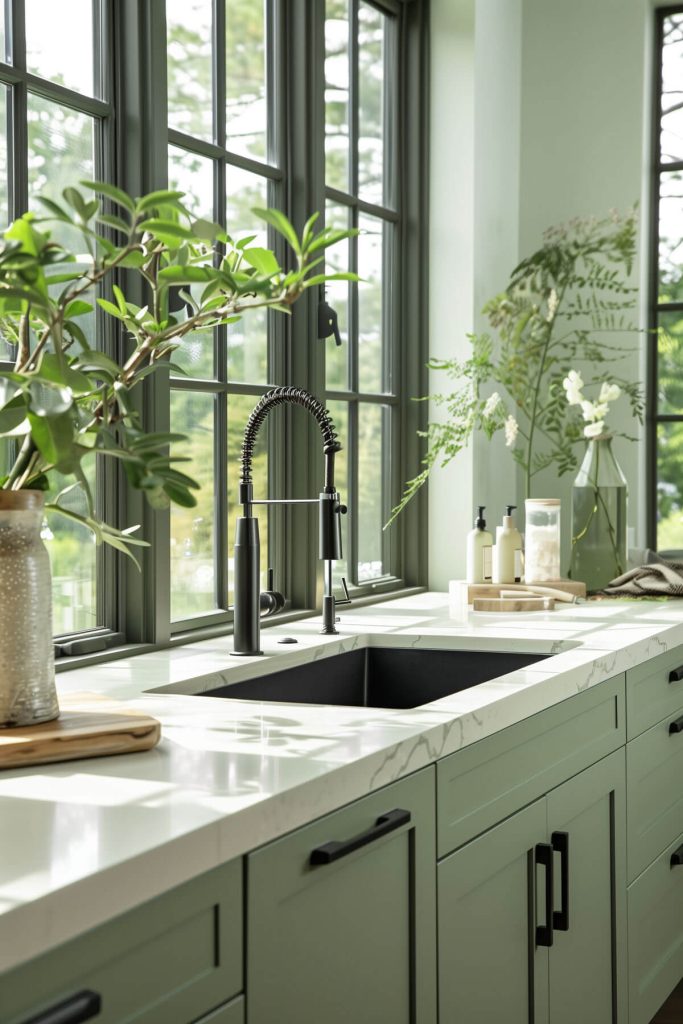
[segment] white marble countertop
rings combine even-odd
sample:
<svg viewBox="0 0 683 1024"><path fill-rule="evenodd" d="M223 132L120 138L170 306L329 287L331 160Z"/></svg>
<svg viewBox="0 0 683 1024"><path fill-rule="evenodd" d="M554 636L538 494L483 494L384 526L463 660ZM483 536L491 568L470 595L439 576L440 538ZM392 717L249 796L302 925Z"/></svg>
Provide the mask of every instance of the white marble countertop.
<svg viewBox="0 0 683 1024"><path fill-rule="evenodd" d="M312 618L262 631L265 659L230 659L231 638L222 638L63 673L57 678L60 696L92 692L154 715L162 722L162 743L150 752L7 771L0 774L0 972L16 965L164 891L396 779L683 642L683 602L599 602L524 615L471 614L465 624L450 620L446 594L425 593L342 612L339 637L320 637L320 621ZM465 648L551 654L548 659L412 711L249 702L184 695L232 682L297 661L323 660L328 655L382 641L382 645ZM296 649L276 643L285 634L299 639Z"/></svg>

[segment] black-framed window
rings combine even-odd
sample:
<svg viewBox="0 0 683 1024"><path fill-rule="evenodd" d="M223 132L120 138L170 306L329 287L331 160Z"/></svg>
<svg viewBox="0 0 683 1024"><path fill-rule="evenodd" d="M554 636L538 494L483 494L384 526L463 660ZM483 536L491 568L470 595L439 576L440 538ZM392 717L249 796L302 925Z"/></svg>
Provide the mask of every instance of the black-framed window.
<svg viewBox="0 0 683 1024"><path fill-rule="evenodd" d="M75 0L69 13L73 20L68 33L63 32L64 11L49 0L6 0L0 16L0 213L4 223L29 209L44 213L34 200L37 192L59 199L63 188L86 178L112 179L113 105L109 55L111 40L108 0ZM112 632L116 627L114 605L108 598L104 577L115 590L116 559L97 549L91 534L79 525L55 516L44 523L43 536L50 555L53 580L53 623L56 636L68 636L85 631ZM81 236L67 226L51 226L52 236L73 249L84 266L92 259ZM82 323L91 344L106 347L110 341L97 314L93 313ZM62 500L80 514L86 512L84 496L76 490ZM12 367L15 353L5 340L1 342L0 355L2 368ZM104 494L104 483L92 469L90 484Z"/></svg>
<svg viewBox="0 0 683 1024"><path fill-rule="evenodd" d="M656 38L653 130L653 168L650 259L650 307L648 445L649 495L649 543L660 550L683 549L683 9L663 8L656 12Z"/></svg>
<svg viewBox="0 0 683 1024"><path fill-rule="evenodd" d="M283 209L300 230L313 209L321 212L320 224L358 226L359 237L331 252L331 267L358 269L363 279L358 285L331 285L327 299L340 313L342 348L318 338L318 295L310 292L295 305L291 318L272 311L188 340L173 358L183 370L148 379L137 396L145 427L188 433L189 470L203 485L195 510L153 511L114 466L94 479L100 512L121 527L139 523L150 546L142 551L142 573L114 554L96 549L90 538L49 524L45 535L54 560L56 629L75 643L61 645L61 654L80 654L95 647L120 640L157 645L229 631L231 618L231 559L241 436L249 413L268 386L291 382L324 398L337 421L344 451L339 461L338 484L350 507L344 564L338 567L356 594L423 582L424 496L390 532L381 530L405 480L418 469L420 413L412 398L425 390L425 179L426 35L426 0L344 0L314 3L302 0L69 0L78 25L65 44L54 0L5 0L0 10L0 127L0 217L11 218L29 208L37 189L54 193L84 178L103 178L137 194L171 184L185 191L194 213L224 222L233 235L256 234L285 262L292 257L280 239L251 213L256 205ZM302 410L277 410L267 421L254 462L261 497L316 497L323 477L319 435ZM291 611L313 610L321 592L314 512L304 505L261 514L262 568L272 564ZM126 350L126 339L101 319L90 324L91 339L116 356ZM139 280L125 272L119 282L133 301L144 301ZM339 83L326 37L330 48L341 44L346 71ZM9 367L13 352L5 345L0 362Z"/></svg>

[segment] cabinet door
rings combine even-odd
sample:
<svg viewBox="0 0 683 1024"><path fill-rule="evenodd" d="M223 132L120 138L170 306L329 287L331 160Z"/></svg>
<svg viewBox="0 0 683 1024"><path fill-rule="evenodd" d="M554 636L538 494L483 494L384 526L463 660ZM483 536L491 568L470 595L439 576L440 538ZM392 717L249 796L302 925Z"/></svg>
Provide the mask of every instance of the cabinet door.
<svg viewBox="0 0 683 1024"><path fill-rule="evenodd" d="M424 769L254 852L248 859L247 1023L346 1024L436 1024L435 819L435 781L433 768ZM333 851L332 842L343 855L326 863L310 863L313 850ZM381 818L402 821L393 811L409 812L410 820L382 834ZM353 849L352 838L372 840Z"/></svg>
<svg viewBox="0 0 683 1024"><path fill-rule="evenodd" d="M534 856L535 846L546 837L546 800L542 798L441 861L437 870L439 955L439 1024L540 1024L547 1024L548 998L547 989L548 949L534 944L536 919L546 916L543 896L537 911ZM539 873L539 894L543 892L542 874Z"/></svg>
<svg viewBox="0 0 683 1024"><path fill-rule="evenodd" d="M625 769L624 750L611 755L548 794L548 831L554 847L561 848L566 838L567 852L555 854L555 924L553 945L549 954L549 999L551 1024L610 1024L626 1020L625 947ZM565 907L562 892L563 879L565 883ZM567 918L562 921L562 913L566 908Z"/></svg>

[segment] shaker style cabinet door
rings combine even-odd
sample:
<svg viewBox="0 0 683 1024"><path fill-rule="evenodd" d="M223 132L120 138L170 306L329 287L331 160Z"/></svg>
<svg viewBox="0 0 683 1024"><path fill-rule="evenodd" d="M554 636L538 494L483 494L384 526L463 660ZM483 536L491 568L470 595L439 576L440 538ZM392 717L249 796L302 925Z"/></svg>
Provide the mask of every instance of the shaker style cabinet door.
<svg viewBox="0 0 683 1024"><path fill-rule="evenodd" d="M549 953L549 999L551 1024L608 1024L625 1021L627 1000L626 969L625 770L625 751L619 750L554 790L547 797L549 838L555 852L554 943Z"/></svg>
<svg viewBox="0 0 683 1024"><path fill-rule="evenodd" d="M441 861L437 869L438 910L439 1024L548 1024L548 947L536 945L536 927L546 920L545 885L550 854L546 837L546 801L543 797ZM545 867L536 860L546 858Z"/></svg>
<svg viewBox="0 0 683 1024"><path fill-rule="evenodd" d="M268 845L248 856L247 1003L247 1024L322 1024L436 1024L435 815L434 769L426 768Z"/></svg>

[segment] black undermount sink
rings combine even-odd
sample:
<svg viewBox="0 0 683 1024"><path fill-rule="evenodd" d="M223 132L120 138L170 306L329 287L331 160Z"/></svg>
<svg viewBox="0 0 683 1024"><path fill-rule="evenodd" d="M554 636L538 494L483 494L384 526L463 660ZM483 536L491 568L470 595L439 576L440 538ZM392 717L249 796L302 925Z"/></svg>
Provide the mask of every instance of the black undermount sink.
<svg viewBox="0 0 683 1024"><path fill-rule="evenodd" d="M545 659L548 655L478 651L368 647L336 655L203 692L204 696L260 701L403 709L418 707Z"/></svg>

